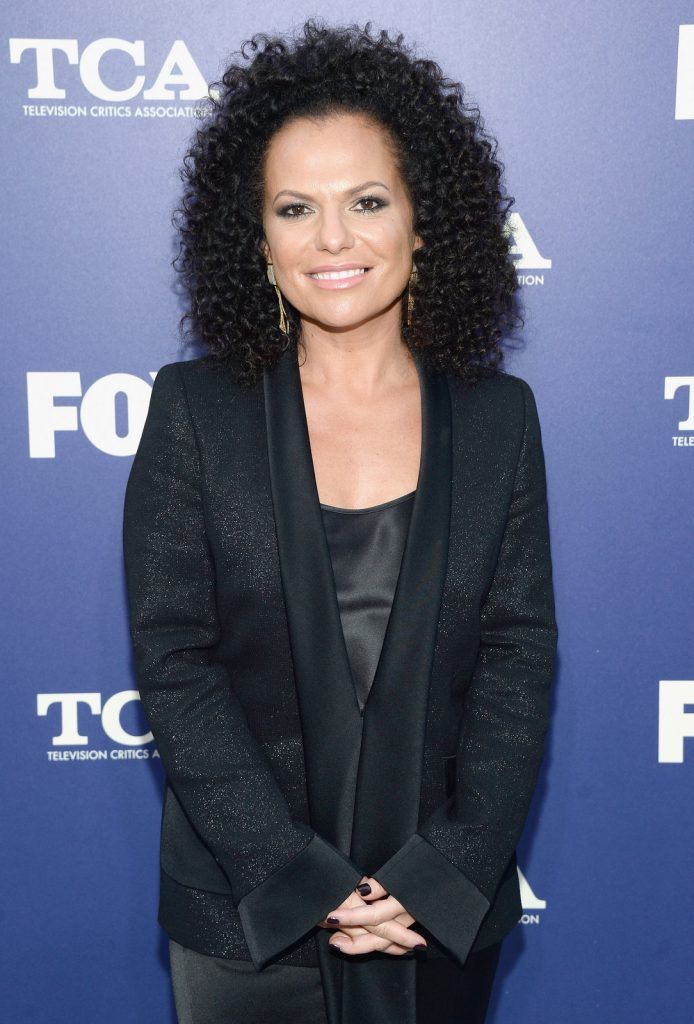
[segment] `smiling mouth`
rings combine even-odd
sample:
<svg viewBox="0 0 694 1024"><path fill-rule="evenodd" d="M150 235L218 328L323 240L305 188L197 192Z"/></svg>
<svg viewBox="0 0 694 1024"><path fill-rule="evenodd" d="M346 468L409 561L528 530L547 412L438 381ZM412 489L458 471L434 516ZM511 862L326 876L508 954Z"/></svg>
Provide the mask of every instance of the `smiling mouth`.
<svg viewBox="0 0 694 1024"><path fill-rule="evenodd" d="M331 272L309 273L308 276L314 279L336 280L364 275L370 268L365 267L355 269L336 271Z"/></svg>

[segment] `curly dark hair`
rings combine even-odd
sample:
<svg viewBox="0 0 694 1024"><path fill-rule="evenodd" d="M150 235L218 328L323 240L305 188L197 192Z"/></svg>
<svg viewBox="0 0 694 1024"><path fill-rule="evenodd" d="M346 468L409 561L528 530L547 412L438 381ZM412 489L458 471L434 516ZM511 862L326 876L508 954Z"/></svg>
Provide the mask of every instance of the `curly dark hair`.
<svg viewBox="0 0 694 1024"><path fill-rule="evenodd" d="M478 107L465 103L463 85L446 78L437 62L416 57L399 33L393 40L384 29L372 37L371 24L328 27L311 17L293 40L257 33L237 51L245 63L231 63L213 85L200 113L203 119L184 158L180 174L185 184L183 197L172 216L180 247L172 265L181 274L189 306L178 323L188 336L203 343L209 360L235 363L239 382L253 386L261 369L272 365L287 347L299 341L300 317L289 301L284 303L291 325L289 337L279 331L277 298L267 279L262 245L263 158L272 135L285 123L300 116L321 117L344 112L365 114L384 128L414 212L413 230L425 243L415 254L418 277L413 289L414 311L412 327L406 325L404 290L401 319L403 340L427 364L471 383L501 370L504 334L522 323L514 298L519 288L506 219L514 198L503 195L500 184L504 166L496 157L497 142L485 131Z"/></svg>

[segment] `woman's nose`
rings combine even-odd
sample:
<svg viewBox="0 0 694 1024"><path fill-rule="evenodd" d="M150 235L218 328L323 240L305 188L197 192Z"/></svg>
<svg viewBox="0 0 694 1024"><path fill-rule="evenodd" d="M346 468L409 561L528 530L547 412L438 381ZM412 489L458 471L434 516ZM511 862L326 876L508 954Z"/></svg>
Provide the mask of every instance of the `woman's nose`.
<svg viewBox="0 0 694 1024"><path fill-rule="evenodd" d="M325 210L319 216L317 223L317 242L321 248L335 249L343 247L352 241L352 236L350 228L343 214L339 211Z"/></svg>

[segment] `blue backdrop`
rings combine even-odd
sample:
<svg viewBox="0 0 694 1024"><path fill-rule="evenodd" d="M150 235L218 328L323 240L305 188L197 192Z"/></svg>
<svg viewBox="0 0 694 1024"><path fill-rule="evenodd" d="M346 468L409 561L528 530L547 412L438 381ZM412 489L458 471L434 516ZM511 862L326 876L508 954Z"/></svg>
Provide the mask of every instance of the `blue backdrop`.
<svg viewBox="0 0 694 1024"><path fill-rule="evenodd" d="M336 1L323 9L297 3L283 14L268 0L188 6L167 2L82 5L34 0L2 16L3 173L5 417L9 475L2 540L6 582L3 729L2 1018L15 1024L136 1024L173 1021L164 936L156 922L161 766L139 710L132 672L121 559L123 491L147 407L152 373L180 355L171 212L179 193L178 167L192 131L196 102L244 39L257 31L285 31L315 13L334 24L372 19L376 27L396 28L465 85L500 143L508 191L517 198L511 223L524 290L526 344L509 356L506 368L530 381L537 397L545 443L560 642L553 725L544 768L519 854L525 916L505 944L490 1024L691 1021L694 673L692 642L692 463L694 456L693 264L694 10L686 0L566 0L562 3Z"/></svg>

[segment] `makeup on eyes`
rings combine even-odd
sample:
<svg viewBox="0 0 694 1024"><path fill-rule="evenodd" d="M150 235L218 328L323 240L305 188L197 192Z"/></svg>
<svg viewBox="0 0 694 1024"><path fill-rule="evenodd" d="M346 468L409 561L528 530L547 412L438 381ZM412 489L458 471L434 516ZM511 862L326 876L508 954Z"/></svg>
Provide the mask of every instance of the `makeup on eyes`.
<svg viewBox="0 0 694 1024"><path fill-rule="evenodd" d="M364 214L369 214L376 213L379 209L387 207L389 203L377 196L371 195L364 195L357 200L357 203L370 202L378 204L374 209L367 209L355 211ZM276 213L286 219L300 219L307 214L292 214L288 213L289 210L305 206L306 204L297 202L287 204L279 208Z"/></svg>

